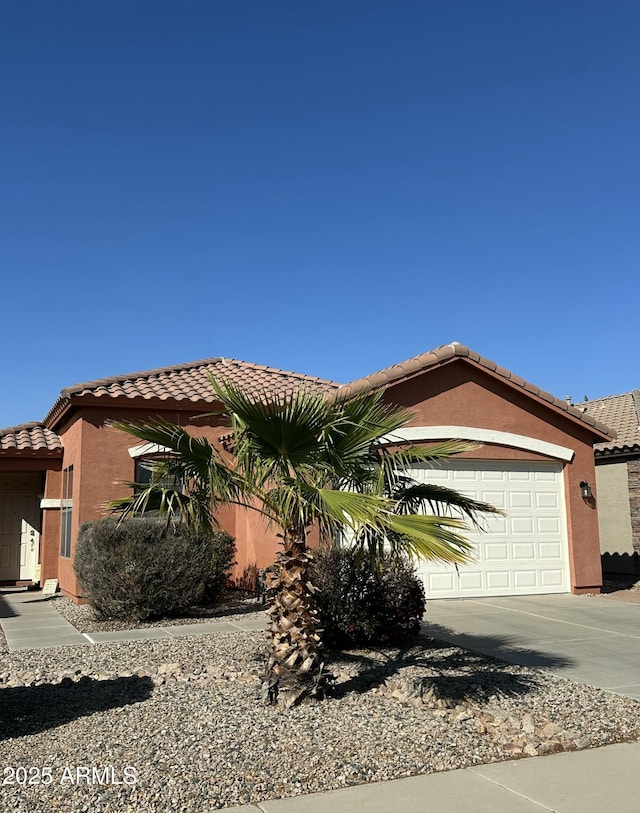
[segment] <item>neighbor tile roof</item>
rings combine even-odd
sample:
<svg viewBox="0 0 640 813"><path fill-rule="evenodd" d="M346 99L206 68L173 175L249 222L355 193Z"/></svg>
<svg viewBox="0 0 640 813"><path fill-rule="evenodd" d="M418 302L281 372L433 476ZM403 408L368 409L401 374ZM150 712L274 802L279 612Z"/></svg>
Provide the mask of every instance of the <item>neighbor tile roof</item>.
<svg viewBox="0 0 640 813"><path fill-rule="evenodd" d="M54 452L63 450L59 435L37 422L31 422L0 430L0 451L22 452L27 451L41 451Z"/></svg>
<svg viewBox="0 0 640 813"><path fill-rule="evenodd" d="M45 424L52 426L72 400L87 396L104 399L151 399L212 403L216 400L209 380L209 376L232 383L251 395L283 395L304 387L319 392L332 392L340 386L335 382L238 360L223 358L211 358L188 363L91 381L65 388L45 419Z"/></svg>
<svg viewBox="0 0 640 813"><path fill-rule="evenodd" d="M428 369L436 367L457 357L465 358L507 380L512 384L541 399L594 428L600 433L611 435L609 428L591 415L575 407L517 376L511 372L463 345L453 342L352 382L338 389L338 396L349 396L368 389L379 389L411 378Z"/></svg>
<svg viewBox="0 0 640 813"><path fill-rule="evenodd" d="M583 402L577 406L586 414L605 423L616 432L616 440L608 442L602 442L595 445L595 454L600 456L617 452L640 452L640 390L636 390L623 394L610 396Z"/></svg>

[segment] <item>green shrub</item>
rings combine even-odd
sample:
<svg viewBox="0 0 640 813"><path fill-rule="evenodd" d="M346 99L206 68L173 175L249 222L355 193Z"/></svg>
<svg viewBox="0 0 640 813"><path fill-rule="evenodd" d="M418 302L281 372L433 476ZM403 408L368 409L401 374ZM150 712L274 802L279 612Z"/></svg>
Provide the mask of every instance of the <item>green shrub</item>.
<svg viewBox="0 0 640 813"><path fill-rule="evenodd" d="M219 597L227 583L229 576L229 572L235 563L235 554L236 550L234 538L224 531L215 531L211 539L212 547L212 571L206 582L204 594L202 599L203 603L210 604L214 603Z"/></svg>
<svg viewBox="0 0 640 813"><path fill-rule="evenodd" d="M196 536L183 525L167 525L165 521L149 518L120 521L108 519L84 523L80 528L74 563L74 569L86 595L98 616L105 618L127 618L141 620L183 613L201 601L208 584L216 582L221 564L217 562L215 541L205 536Z"/></svg>
<svg viewBox="0 0 640 813"><path fill-rule="evenodd" d="M313 568L312 581L317 590L316 597L320 625L324 630L325 641L333 645L398 643L419 631L420 622L425 610L425 594L423 585L409 560L385 557L378 568L373 568L366 555L358 557L353 551L337 547L317 552Z"/></svg>

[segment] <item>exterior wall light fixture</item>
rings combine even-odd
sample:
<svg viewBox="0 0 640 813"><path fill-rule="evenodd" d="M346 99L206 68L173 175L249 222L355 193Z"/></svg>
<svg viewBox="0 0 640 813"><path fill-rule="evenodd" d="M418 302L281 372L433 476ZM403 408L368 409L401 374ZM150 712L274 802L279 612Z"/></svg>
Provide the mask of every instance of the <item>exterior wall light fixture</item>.
<svg viewBox="0 0 640 813"><path fill-rule="evenodd" d="M590 499L592 496L592 490L590 484L586 481L581 481L579 485L581 491L581 495L583 499Z"/></svg>

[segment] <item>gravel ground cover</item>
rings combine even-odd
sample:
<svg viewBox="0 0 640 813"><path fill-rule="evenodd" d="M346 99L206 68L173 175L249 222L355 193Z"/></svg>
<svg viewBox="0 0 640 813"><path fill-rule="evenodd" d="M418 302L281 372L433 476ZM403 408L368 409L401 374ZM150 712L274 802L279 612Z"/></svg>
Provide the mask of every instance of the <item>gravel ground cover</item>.
<svg viewBox="0 0 640 813"><path fill-rule="evenodd" d="M223 594L219 603L210 608L194 607L191 614L186 616L157 619L151 621L135 622L125 619L98 619L89 605L77 605L60 594L49 600L51 605L68 621L81 632L111 631L192 624L209 622L213 620L221 620L230 616L240 616L244 618L264 617L263 609L254 596L240 591L229 590Z"/></svg>
<svg viewBox="0 0 640 813"><path fill-rule="evenodd" d="M8 767L1 790L0 809L14 813L49 811L71 813L151 813L173 811L187 813L514 758L584 748L640 738L640 705L636 701L499 661L422 637L405 649L358 650L328 653L335 680L332 696L324 702L288 710L263 706L259 698L259 681L265 637L261 632L112 643L97 646L2 652L0 671L0 763ZM10 772L19 766L34 769L29 774ZM5 784L11 777L34 784Z"/></svg>

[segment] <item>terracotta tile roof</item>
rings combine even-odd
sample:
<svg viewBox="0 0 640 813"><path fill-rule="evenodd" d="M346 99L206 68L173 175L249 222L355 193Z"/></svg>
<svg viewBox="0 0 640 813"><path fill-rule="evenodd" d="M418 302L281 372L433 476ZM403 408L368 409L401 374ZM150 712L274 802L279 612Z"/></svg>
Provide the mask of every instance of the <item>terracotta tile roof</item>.
<svg viewBox="0 0 640 813"><path fill-rule="evenodd" d="M37 422L31 422L0 430L0 451L20 452L27 451L43 451L54 452L63 450L59 435Z"/></svg>
<svg viewBox="0 0 640 813"><path fill-rule="evenodd" d="M640 390L635 390L624 394L609 396L584 402L576 406L587 415L605 423L616 432L615 440L610 442L602 442L595 445L595 455L599 456L616 453L640 452Z"/></svg>
<svg viewBox="0 0 640 813"><path fill-rule="evenodd" d="M454 342L435 349L342 386L338 391L338 397L348 396L367 389L378 389L410 379L428 369L436 367L458 357L467 359L503 378L523 390L563 411L594 428L600 433L612 436L609 428L590 414L575 407L517 376L494 362L481 356L476 352L461 344Z"/></svg>
<svg viewBox="0 0 640 813"><path fill-rule="evenodd" d="M222 358L211 358L184 364L100 379L75 385L62 390L58 399L46 417L44 422L51 427L72 400L88 396L103 399L132 399L186 401L193 403L213 403L215 399L208 376L226 380L253 395L271 394L279 395L291 392L302 387L321 392L332 392L340 385L331 381L237 360Z"/></svg>

